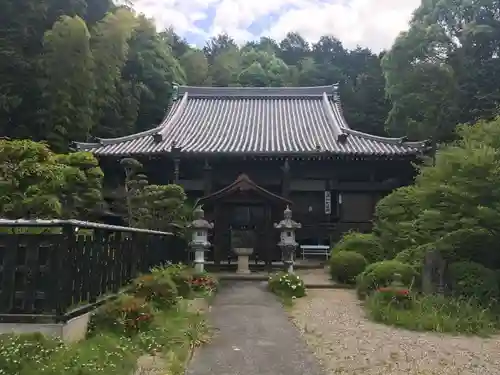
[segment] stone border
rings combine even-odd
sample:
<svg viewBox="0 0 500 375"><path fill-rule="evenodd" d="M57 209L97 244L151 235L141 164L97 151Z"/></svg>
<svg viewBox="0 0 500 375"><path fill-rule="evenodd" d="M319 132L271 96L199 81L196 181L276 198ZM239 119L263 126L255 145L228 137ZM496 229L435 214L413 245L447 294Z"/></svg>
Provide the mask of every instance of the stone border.
<svg viewBox="0 0 500 375"><path fill-rule="evenodd" d="M7 334L12 333L17 334L38 333L59 338L67 343L71 343L80 341L86 338L89 323L92 312L88 312L72 319L64 323L0 323L0 334Z"/></svg>

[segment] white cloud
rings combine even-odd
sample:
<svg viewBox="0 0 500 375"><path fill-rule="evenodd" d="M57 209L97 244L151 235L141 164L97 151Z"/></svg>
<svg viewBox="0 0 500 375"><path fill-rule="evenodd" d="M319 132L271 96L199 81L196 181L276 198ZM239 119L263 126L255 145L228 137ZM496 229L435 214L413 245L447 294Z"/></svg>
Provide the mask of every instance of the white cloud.
<svg viewBox="0 0 500 375"><path fill-rule="evenodd" d="M155 19L161 29L172 25L179 34L193 33L205 38L225 31L239 42L264 36L270 36L279 40L289 31L298 31L310 41L316 41L321 35L332 35L340 39L346 47L353 48L357 45L365 46L377 51L389 47L399 32L406 29L413 10L420 5L420 0L339 0L335 1L315 0L136 0L136 9ZM253 35L247 30L253 23L265 23L270 14L275 14L274 23L259 35ZM203 30L195 25L196 21L205 20L211 8L215 9L215 15L210 25Z"/></svg>

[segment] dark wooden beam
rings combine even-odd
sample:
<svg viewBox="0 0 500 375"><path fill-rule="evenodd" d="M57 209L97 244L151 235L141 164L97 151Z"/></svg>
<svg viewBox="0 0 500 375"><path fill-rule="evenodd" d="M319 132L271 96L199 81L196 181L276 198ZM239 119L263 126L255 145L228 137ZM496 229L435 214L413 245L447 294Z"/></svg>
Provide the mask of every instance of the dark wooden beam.
<svg viewBox="0 0 500 375"><path fill-rule="evenodd" d="M285 161L282 167L283 176L282 177L282 190L281 195L286 198L289 198L290 192L291 173L290 172L290 164L288 159L285 159Z"/></svg>
<svg viewBox="0 0 500 375"><path fill-rule="evenodd" d="M204 196L209 195L212 191L212 168L209 163L207 159L205 159L205 163L203 169L203 186Z"/></svg>

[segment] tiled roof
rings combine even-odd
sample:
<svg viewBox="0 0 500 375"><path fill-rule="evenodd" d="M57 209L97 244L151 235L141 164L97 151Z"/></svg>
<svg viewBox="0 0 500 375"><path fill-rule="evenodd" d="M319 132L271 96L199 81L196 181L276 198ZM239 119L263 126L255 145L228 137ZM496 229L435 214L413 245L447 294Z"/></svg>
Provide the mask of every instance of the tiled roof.
<svg viewBox="0 0 500 375"><path fill-rule="evenodd" d="M113 139L99 139L97 143L77 143L78 149L90 151L97 155L153 154L170 152L173 146L186 153L241 153L264 154L287 154L329 152L335 154L374 155L399 155L420 153L425 146L425 142L406 142L400 138L389 138L374 136L350 129L343 117L336 86L302 87L268 87L260 88L226 87L197 87L179 86L177 98L168 114L159 126L144 132Z"/></svg>

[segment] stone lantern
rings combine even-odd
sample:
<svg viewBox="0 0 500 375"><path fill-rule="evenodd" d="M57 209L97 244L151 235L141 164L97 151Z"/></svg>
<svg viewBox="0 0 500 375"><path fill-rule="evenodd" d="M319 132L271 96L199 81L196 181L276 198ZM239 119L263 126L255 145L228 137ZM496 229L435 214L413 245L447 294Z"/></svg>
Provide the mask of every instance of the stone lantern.
<svg viewBox="0 0 500 375"><path fill-rule="evenodd" d="M188 228L192 230L192 239L189 243L189 250L194 252L195 256L194 263L195 270L200 273L204 272L205 252L209 250L210 244L208 241L208 232L214 227L213 223L209 223L204 217L204 211L201 206L197 206L193 213L194 219L189 225L188 223Z"/></svg>
<svg viewBox="0 0 500 375"><path fill-rule="evenodd" d="M295 240L295 230L300 229L302 225L292 220L292 212L288 206L287 206L284 212L284 219L279 223L273 225L276 229L280 230L280 241L278 244L282 252L282 257L284 264L286 272L291 273L293 272L294 255L298 244Z"/></svg>

